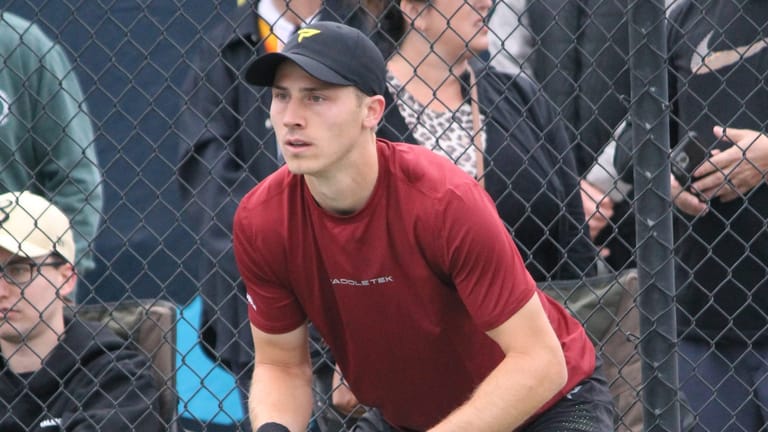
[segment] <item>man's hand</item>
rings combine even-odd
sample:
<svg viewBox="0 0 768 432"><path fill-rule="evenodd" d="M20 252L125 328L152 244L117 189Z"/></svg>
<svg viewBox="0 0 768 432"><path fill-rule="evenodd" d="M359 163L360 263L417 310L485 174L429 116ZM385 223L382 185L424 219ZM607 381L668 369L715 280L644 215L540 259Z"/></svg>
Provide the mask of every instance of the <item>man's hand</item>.
<svg viewBox="0 0 768 432"><path fill-rule="evenodd" d="M768 137L754 130L725 128L717 126L713 128L714 135L718 138L732 142L733 146L724 151L714 152L712 156L693 173L693 177L698 179L691 186L698 191L707 199L719 198L721 202L728 202L742 196L764 181L768 165Z"/></svg>
<svg viewBox="0 0 768 432"><path fill-rule="evenodd" d="M708 205L700 200L696 195L687 190L684 190L674 176L670 175L671 187L671 196L675 205L683 212L692 216L696 216L704 214L708 209Z"/></svg>
<svg viewBox="0 0 768 432"><path fill-rule="evenodd" d="M358 417L365 413L365 409L359 402L346 383L343 381L342 376L338 370L335 369L332 382L332 401L334 408L342 414L349 416Z"/></svg>
<svg viewBox="0 0 768 432"><path fill-rule="evenodd" d="M613 210L614 202L604 192L585 180L581 180L580 183L581 196L586 220L588 224L590 237L593 241L602 230L608 225L609 221L613 214Z"/></svg>

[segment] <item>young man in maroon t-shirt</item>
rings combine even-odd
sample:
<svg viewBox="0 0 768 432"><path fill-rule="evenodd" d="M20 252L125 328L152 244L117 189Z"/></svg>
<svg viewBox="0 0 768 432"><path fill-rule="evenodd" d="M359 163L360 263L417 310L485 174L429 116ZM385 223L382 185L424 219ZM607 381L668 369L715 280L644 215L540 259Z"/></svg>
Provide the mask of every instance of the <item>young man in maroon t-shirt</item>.
<svg viewBox="0 0 768 432"><path fill-rule="evenodd" d="M375 407L390 428L418 431L554 430L561 431L613 431L610 394L596 364L596 354L581 325L554 301L537 290L492 202L481 186L446 159L420 147L377 140L375 132L384 111L385 63L377 48L359 31L336 23L319 23L302 28L280 52L258 57L245 76L252 84L273 87L271 120L287 165L258 185L241 202L234 221L234 251L246 287L255 348L254 374L249 404L252 423L262 431L305 431L312 409L311 367L307 346L307 321L312 321L327 342L348 385L363 405Z"/></svg>

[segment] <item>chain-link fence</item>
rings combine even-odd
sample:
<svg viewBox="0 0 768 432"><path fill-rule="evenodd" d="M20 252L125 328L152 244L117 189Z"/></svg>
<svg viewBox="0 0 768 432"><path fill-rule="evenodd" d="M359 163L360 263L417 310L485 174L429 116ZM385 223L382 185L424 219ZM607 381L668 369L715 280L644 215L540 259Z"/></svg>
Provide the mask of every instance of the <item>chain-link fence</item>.
<svg viewBox="0 0 768 432"><path fill-rule="evenodd" d="M368 34L387 59L387 110L377 132L381 138L424 146L449 159L484 185L539 287L564 305L583 323L599 354L614 402L616 431L759 431L768 423L767 344L768 212L766 114L768 110L768 4L761 0L499 0L212 0L109 2L4 1L0 23L0 192L28 190L54 203L72 221L76 258L70 260L65 237L52 234L49 223L38 222L19 233L14 203L35 219L42 217L22 198L2 200L0 308L0 430L250 430L246 411L254 357L246 294L232 249L232 219L242 197L285 163L270 117L271 90L247 84L243 74L255 55L279 50L302 24L324 20L342 21ZM315 432L350 430L371 407L359 405L317 328L309 327L315 404L309 429ZM143 350L152 363L134 354Z"/></svg>

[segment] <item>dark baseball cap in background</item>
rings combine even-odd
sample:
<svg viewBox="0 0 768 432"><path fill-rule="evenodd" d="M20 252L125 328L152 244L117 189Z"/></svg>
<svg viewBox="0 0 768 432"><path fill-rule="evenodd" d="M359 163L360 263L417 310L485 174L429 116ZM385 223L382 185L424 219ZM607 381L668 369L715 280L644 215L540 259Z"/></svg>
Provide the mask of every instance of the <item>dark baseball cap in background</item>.
<svg viewBox="0 0 768 432"><path fill-rule="evenodd" d="M269 53L257 58L247 67L245 77L247 82L254 85L272 87L278 66L284 61L291 60L316 79L331 84L356 87L369 96L384 94L386 83L386 66L382 55L373 42L364 34L356 29L339 23L329 22L318 22L302 28L289 39L281 52Z"/></svg>

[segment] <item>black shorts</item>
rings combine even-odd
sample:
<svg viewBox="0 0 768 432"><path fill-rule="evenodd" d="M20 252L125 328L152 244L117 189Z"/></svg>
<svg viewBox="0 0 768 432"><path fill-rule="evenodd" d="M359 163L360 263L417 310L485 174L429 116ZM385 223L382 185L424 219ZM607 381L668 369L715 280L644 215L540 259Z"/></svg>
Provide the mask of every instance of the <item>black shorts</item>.
<svg viewBox="0 0 768 432"><path fill-rule="evenodd" d="M592 376L582 381L570 392L553 406L519 430L523 432L614 432L614 416L613 403L606 379L602 371L602 362L598 355L595 370Z"/></svg>
<svg viewBox="0 0 768 432"><path fill-rule="evenodd" d="M519 429L519 432L614 432L614 417L613 402L606 379L602 371L602 360L597 355L595 371L592 376L582 381L569 393L549 409L537 417L531 422ZM354 432L394 432L405 431L388 425L377 410L371 409L361 418L352 430Z"/></svg>

